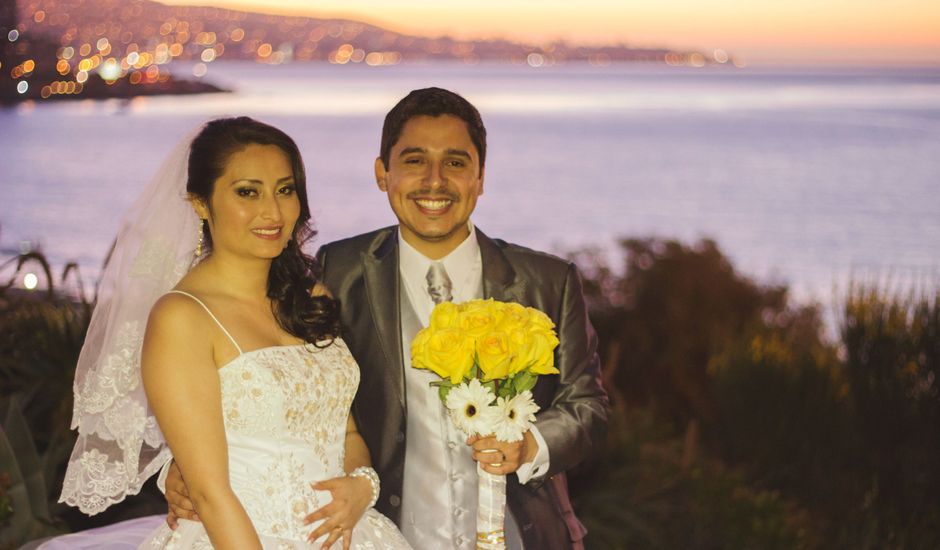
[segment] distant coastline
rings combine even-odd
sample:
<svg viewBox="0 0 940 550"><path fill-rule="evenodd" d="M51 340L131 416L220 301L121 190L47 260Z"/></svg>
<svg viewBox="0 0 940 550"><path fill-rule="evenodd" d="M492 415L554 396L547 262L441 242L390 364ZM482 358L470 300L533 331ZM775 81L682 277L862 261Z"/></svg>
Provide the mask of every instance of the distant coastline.
<svg viewBox="0 0 940 550"><path fill-rule="evenodd" d="M116 99L128 99L144 96L173 95L186 95L216 93L230 93L231 91L206 81L183 79L169 75L165 80L144 85L132 85L129 81L122 79L111 83L98 79L90 80L82 85L58 79L56 74L40 75L35 80L49 82L41 87L29 88L25 93L13 92L0 93L0 106L10 106L26 101L69 101L91 99L95 100Z"/></svg>
<svg viewBox="0 0 940 550"><path fill-rule="evenodd" d="M277 15L197 6L170 6L149 0L126 4L109 0L16 0L0 8L0 104L12 104L27 100L39 101L84 98L98 99L171 94L218 93L228 91L200 79L215 60L246 60L272 65L306 62L374 66L450 61L471 65L495 62L539 68L578 63L601 67L616 63L645 63L679 67L742 66L743 62L724 50L705 52L664 48L637 48L626 45L586 46L561 42L533 44L503 40L475 40L407 35L358 21ZM193 80L172 73L170 68L174 61L194 62Z"/></svg>

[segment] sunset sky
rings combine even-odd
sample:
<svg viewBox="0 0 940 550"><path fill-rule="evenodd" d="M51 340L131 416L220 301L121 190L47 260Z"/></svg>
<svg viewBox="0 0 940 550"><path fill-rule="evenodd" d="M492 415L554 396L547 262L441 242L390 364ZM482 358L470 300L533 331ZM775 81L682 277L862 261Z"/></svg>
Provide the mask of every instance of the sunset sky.
<svg viewBox="0 0 940 550"><path fill-rule="evenodd" d="M173 4L201 4L271 12L348 18L376 24L400 32L425 35L448 35L464 38L488 38L499 37L539 42L559 39L590 44L621 43L637 46L663 46L710 51L718 47L743 57L750 63L891 63L940 65L940 0L670 0L659 2L632 0L411 0L381 1L295 0L167 0Z"/></svg>

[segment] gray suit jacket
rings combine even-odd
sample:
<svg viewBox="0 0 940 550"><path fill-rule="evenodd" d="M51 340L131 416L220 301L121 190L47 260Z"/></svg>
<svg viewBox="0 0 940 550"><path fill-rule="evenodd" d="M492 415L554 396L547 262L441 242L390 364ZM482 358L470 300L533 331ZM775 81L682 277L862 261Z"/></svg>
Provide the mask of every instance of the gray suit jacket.
<svg viewBox="0 0 940 550"><path fill-rule="evenodd" d="M549 448L550 468L544 476L521 486L515 476L508 476L507 502L522 532L524 544L531 549L579 548L585 531L571 509L565 472L592 455L606 435L609 402L602 385L594 331L589 321L578 274L574 265L556 257L489 238L477 230L482 259L485 297L520 303L543 311L555 322L561 343L556 351L556 365L561 375L541 377L532 392L540 409L536 423ZM399 524L405 453L406 408L403 358L401 337L397 225L322 246L317 255L323 270L323 282L340 302L343 336L361 369L361 383L352 410L382 483L377 509Z"/></svg>

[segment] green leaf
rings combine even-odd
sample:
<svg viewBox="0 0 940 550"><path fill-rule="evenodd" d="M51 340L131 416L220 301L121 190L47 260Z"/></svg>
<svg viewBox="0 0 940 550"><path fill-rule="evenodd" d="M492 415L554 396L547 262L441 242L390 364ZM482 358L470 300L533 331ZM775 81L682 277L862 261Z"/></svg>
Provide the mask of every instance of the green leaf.
<svg viewBox="0 0 940 550"><path fill-rule="evenodd" d="M438 392L442 403L446 403L446 397L451 389L455 386L449 379L442 379L435 381L429 382L429 386L438 388Z"/></svg>
<svg viewBox="0 0 940 550"><path fill-rule="evenodd" d="M522 371L516 375L513 384L516 394L518 394L532 389L537 381L537 375L532 374L527 371Z"/></svg>
<svg viewBox="0 0 940 550"><path fill-rule="evenodd" d="M438 388L439 395L441 402L446 404L446 398L453 386L445 385L440 385Z"/></svg>
<svg viewBox="0 0 940 550"><path fill-rule="evenodd" d="M56 533L33 513L30 494L32 490L30 480L25 479L18 463L14 448L7 436L6 428L0 430L0 474L8 474L12 485L6 491L12 505L12 514L2 532L3 536L2 543L6 545L11 543L15 547L29 540ZM41 498L44 504L46 496L42 494Z"/></svg>
<svg viewBox="0 0 940 550"><path fill-rule="evenodd" d="M35 446L31 432L21 412L18 399L12 398L9 403L8 409L3 424L7 440L17 462L29 499L32 514L38 518L49 519L46 484L41 461Z"/></svg>

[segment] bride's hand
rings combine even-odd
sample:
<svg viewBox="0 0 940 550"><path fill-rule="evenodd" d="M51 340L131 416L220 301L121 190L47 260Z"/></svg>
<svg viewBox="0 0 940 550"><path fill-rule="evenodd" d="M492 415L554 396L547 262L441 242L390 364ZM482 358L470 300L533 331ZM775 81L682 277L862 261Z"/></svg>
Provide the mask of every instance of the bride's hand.
<svg viewBox="0 0 940 550"><path fill-rule="evenodd" d="M330 533L322 548L328 548L342 536L344 550L350 548L352 532L354 526L366 511L372 496L372 486L369 480L363 477L343 476L316 483L310 484L313 489L321 491L329 491L332 495L332 501L306 517L303 523L310 524L322 519L323 523L309 535L308 540L312 542L324 535Z"/></svg>

